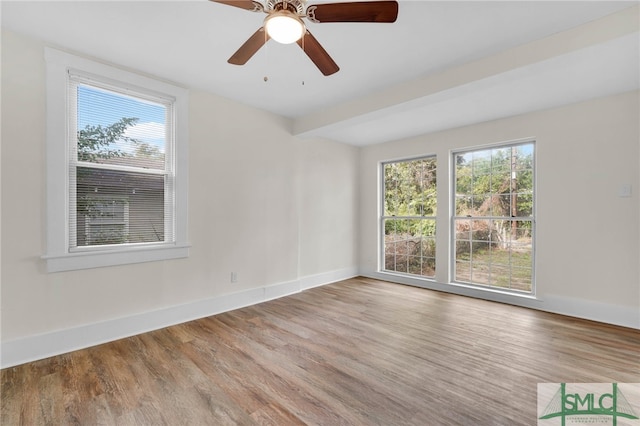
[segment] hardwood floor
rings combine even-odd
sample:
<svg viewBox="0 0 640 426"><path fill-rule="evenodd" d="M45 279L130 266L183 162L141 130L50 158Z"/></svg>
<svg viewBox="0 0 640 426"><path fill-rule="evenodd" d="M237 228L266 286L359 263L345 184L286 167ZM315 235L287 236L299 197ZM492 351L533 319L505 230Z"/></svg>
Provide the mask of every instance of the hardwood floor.
<svg viewBox="0 0 640 426"><path fill-rule="evenodd" d="M640 331L358 277L277 300L1 371L1 425L81 424L178 425L536 425L537 382L640 382Z"/></svg>

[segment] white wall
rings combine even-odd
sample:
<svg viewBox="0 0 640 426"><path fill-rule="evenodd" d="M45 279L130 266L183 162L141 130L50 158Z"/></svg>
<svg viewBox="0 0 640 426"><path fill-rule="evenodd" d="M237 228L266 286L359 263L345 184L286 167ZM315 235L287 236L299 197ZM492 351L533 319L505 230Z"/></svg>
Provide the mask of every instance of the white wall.
<svg viewBox="0 0 640 426"><path fill-rule="evenodd" d="M190 91L189 128L189 237L192 247L188 259L46 274L42 258L45 248L45 67L42 43L3 30L2 39L2 306L2 366L11 365L260 301L316 285L356 275L356 190L357 148L322 140L301 141L291 136L289 120L200 91ZM238 283L230 283L230 271L238 272Z"/></svg>
<svg viewBox="0 0 640 426"><path fill-rule="evenodd" d="M633 327L640 328L640 272L638 258L640 251L639 203L640 183L639 92L630 92L555 109L543 111L422 136L406 140L366 147L361 150L360 167L360 266L362 274L417 285L465 294ZM466 287L449 285L449 236L446 231L449 221L449 161L450 151L529 137L536 139L537 182L536 299L522 298L496 293L483 293ZM425 154L438 154L438 257L436 281L425 283L378 273L377 241L378 185L377 172L381 161ZM617 195L621 184L632 184L632 197L622 198Z"/></svg>
<svg viewBox="0 0 640 426"><path fill-rule="evenodd" d="M307 231L307 237L300 244L300 276L311 276L322 273L331 265L338 265L342 269L351 265L347 260L358 259L356 249L358 224L357 205L358 193L356 184L358 177L357 172L358 148L342 145L341 151L337 151L333 145L321 144L316 140L303 139L297 142L301 150L298 165L304 172L300 180L300 226Z"/></svg>

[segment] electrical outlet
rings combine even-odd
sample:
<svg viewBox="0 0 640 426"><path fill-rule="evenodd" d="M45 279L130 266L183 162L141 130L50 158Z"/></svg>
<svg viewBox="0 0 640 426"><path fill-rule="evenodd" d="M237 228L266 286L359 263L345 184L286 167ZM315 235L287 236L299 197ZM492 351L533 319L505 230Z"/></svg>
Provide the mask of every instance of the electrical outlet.
<svg viewBox="0 0 640 426"><path fill-rule="evenodd" d="M236 283L237 281L237 272L231 272L230 280L232 283Z"/></svg>

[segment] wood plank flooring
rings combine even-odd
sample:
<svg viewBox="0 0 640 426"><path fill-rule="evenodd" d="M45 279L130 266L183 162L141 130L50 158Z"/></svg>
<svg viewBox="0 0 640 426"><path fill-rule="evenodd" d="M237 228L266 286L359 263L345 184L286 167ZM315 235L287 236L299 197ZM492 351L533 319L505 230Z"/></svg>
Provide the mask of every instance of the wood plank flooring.
<svg viewBox="0 0 640 426"><path fill-rule="evenodd" d="M1 425L386 425L536 425L537 382L640 382L640 331L632 330L495 303L363 278L355 278L273 301L1 371Z"/></svg>

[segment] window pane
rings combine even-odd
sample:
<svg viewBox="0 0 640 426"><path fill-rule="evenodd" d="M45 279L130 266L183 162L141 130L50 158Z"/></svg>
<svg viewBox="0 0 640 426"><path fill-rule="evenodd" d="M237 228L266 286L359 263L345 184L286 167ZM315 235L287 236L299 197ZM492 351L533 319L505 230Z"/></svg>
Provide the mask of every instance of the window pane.
<svg viewBox="0 0 640 426"><path fill-rule="evenodd" d="M475 261L475 258L471 265L471 278L472 282L479 284L488 285L492 284L490 273L490 265L486 263Z"/></svg>
<svg viewBox="0 0 640 426"><path fill-rule="evenodd" d="M513 223L514 235L513 239L520 243L525 244L530 248L532 244L532 221L514 221Z"/></svg>
<svg viewBox="0 0 640 426"><path fill-rule="evenodd" d="M507 170L506 172L501 170L495 171L494 169L494 174L492 174L491 179L490 192L494 194L508 193L510 191L511 183L511 173Z"/></svg>
<svg viewBox="0 0 640 426"><path fill-rule="evenodd" d="M471 240L471 221L463 219L456 219L455 224L456 240Z"/></svg>
<svg viewBox="0 0 640 426"><path fill-rule="evenodd" d="M529 169L533 169L533 160L534 148L533 144L528 144L524 145L520 145L515 148L513 153L514 157L515 169L518 170Z"/></svg>
<svg viewBox="0 0 640 426"><path fill-rule="evenodd" d="M491 201L488 196L484 195L476 195L472 197L472 210L471 215L476 216L482 216L489 215L491 210Z"/></svg>
<svg viewBox="0 0 640 426"><path fill-rule="evenodd" d="M471 220L472 226L472 239L478 241L489 241L491 233L490 224L490 220Z"/></svg>
<svg viewBox="0 0 640 426"><path fill-rule="evenodd" d="M485 194L490 193L490 186L491 174L487 173L483 173L481 174L474 172L472 179L472 190L474 195Z"/></svg>
<svg viewBox="0 0 640 426"><path fill-rule="evenodd" d="M385 241L389 242L396 241L398 234L399 236L398 228L397 223L398 225L398 220L394 219L386 219L384 222L385 237Z"/></svg>
<svg viewBox="0 0 640 426"><path fill-rule="evenodd" d="M390 216L395 215L397 210L395 197L396 197L397 180L395 176L393 165L389 164L384 166L384 216Z"/></svg>
<svg viewBox="0 0 640 426"><path fill-rule="evenodd" d="M508 217L512 215L510 213L511 209L511 203L512 199L511 195L507 193L507 194L496 195L493 197L492 210L492 216L499 216Z"/></svg>
<svg viewBox="0 0 640 426"><path fill-rule="evenodd" d="M531 251L525 248L520 248L515 244L512 248L510 255L511 255L511 263L514 267L518 267L530 269L531 267Z"/></svg>
<svg viewBox="0 0 640 426"><path fill-rule="evenodd" d="M532 288L532 273L530 268L523 268L514 267L512 270L511 289L519 291L530 292Z"/></svg>
<svg viewBox="0 0 640 426"><path fill-rule="evenodd" d="M407 256L405 255L396 255L395 267L394 271L399 272L408 272L407 263Z"/></svg>
<svg viewBox="0 0 640 426"><path fill-rule="evenodd" d="M425 257L426 258L435 258L435 238L424 238L421 242L421 256Z"/></svg>
<svg viewBox="0 0 640 426"><path fill-rule="evenodd" d="M410 274L417 275L422 275L422 261L421 257L417 256L409 256L408 259L408 271L406 271Z"/></svg>
<svg viewBox="0 0 640 426"><path fill-rule="evenodd" d="M431 277L435 274L435 237L435 220L431 219L385 219L385 229L393 228L394 232L386 235L384 259L385 269L391 271Z"/></svg>
<svg viewBox="0 0 640 426"><path fill-rule="evenodd" d="M522 170L515 172L515 181L514 190L521 193L532 193L533 189L533 171L530 169L526 170Z"/></svg>
<svg viewBox="0 0 640 426"><path fill-rule="evenodd" d="M532 215L533 207L533 194L514 194L513 199L514 197L515 209L515 216L521 217L530 216Z"/></svg>
<svg viewBox="0 0 640 426"><path fill-rule="evenodd" d="M389 163L384 165L384 216L413 216L434 215L436 210L436 194L435 190L436 176L435 159L422 159L418 160Z"/></svg>
<svg viewBox="0 0 640 426"><path fill-rule="evenodd" d="M163 242L165 238L164 224L165 220L165 176L159 175L78 167L76 177L76 229L70 233L76 235L76 246L134 243Z"/></svg>
<svg viewBox="0 0 640 426"><path fill-rule="evenodd" d="M492 241L498 242L498 248L505 249L511 240L511 220L492 220Z"/></svg>
<svg viewBox="0 0 640 426"><path fill-rule="evenodd" d="M471 260L471 243L468 241L457 241L456 244L456 259L458 260L462 260L467 261Z"/></svg>
<svg viewBox="0 0 640 426"><path fill-rule="evenodd" d="M491 160L492 162L491 166L493 174L501 174L506 171L510 171L511 155L511 148L507 147L503 147L501 148L497 148L492 150Z"/></svg>
<svg viewBox="0 0 640 426"><path fill-rule="evenodd" d="M166 136L167 132L166 125L167 106L83 84L77 84L77 160L94 163L118 165L164 170L165 166Z"/></svg>
<svg viewBox="0 0 640 426"><path fill-rule="evenodd" d="M471 241L471 253L473 261L489 261L489 242L485 242Z"/></svg>
<svg viewBox="0 0 640 426"><path fill-rule="evenodd" d="M385 251L385 267L384 265L385 270L395 271L395 258L394 247L386 247L390 250Z"/></svg>
<svg viewBox="0 0 640 426"><path fill-rule="evenodd" d="M507 263L507 265L495 264L491 264L491 282L495 286L508 289L512 287L511 280L511 269Z"/></svg>
<svg viewBox="0 0 640 426"><path fill-rule="evenodd" d="M471 262L458 260L456 262L455 274L454 279L461 282L471 282Z"/></svg>
<svg viewBox="0 0 640 426"><path fill-rule="evenodd" d="M472 153L473 163L473 174L476 175L486 174L490 172L491 164L491 150L480 150Z"/></svg>
<svg viewBox="0 0 640 426"><path fill-rule="evenodd" d="M471 213L472 205L471 199L472 200L471 196L466 196L456 195L456 216L466 216Z"/></svg>
<svg viewBox="0 0 640 426"><path fill-rule="evenodd" d="M422 275L428 277L434 277L436 269L435 258L426 258L424 261L423 266L423 270Z"/></svg>

